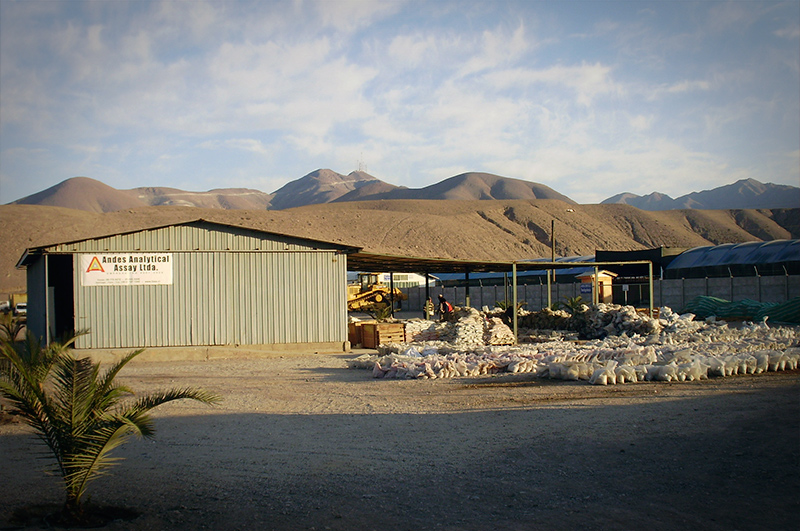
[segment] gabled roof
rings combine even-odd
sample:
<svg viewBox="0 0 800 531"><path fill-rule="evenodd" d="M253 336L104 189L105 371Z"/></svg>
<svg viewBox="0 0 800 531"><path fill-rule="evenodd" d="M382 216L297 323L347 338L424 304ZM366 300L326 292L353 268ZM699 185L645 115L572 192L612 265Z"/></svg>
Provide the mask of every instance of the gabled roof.
<svg viewBox="0 0 800 531"><path fill-rule="evenodd" d="M22 268L30 264L30 257L52 252L57 252L55 248L74 245L84 242L134 234L165 229L170 227L187 226L202 224L206 226L214 226L226 229L231 229L298 241L312 245L317 244L348 254L357 252L361 248L341 244L264 230L241 225L228 224L202 218L162 225L142 227L129 231L117 232L62 242L57 242L50 244L26 249L15 267Z"/></svg>

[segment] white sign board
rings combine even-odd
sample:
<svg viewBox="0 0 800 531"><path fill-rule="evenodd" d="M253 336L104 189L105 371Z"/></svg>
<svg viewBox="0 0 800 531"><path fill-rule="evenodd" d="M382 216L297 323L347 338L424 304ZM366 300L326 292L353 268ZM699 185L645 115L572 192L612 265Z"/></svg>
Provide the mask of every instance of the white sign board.
<svg viewBox="0 0 800 531"><path fill-rule="evenodd" d="M88 286L159 285L172 285L172 253L114 253L112 254L80 254L81 286Z"/></svg>

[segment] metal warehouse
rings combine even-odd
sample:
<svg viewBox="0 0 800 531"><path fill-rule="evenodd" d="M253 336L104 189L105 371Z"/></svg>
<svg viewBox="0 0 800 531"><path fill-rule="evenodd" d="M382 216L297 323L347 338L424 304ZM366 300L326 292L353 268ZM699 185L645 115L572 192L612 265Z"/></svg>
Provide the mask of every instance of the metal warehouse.
<svg viewBox="0 0 800 531"><path fill-rule="evenodd" d="M347 256L357 248L201 220L28 249L16 266L26 268L29 301L28 328L38 338L58 337L73 329L90 331L76 340L76 348L115 348L169 346L266 345L343 350L347 340L346 280Z"/></svg>

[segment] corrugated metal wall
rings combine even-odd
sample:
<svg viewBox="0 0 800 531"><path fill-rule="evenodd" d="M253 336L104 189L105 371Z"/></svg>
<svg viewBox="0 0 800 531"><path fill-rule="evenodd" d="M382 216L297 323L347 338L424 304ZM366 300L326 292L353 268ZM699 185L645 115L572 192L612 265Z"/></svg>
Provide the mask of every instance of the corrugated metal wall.
<svg viewBox="0 0 800 531"><path fill-rule="evenodd" d="M213 224L191 224L55 246L47 250L58 252L172 252L173 285L121 286L81 286L79 255L74 256L75 327L79 329L89 328L91 333L78 339L78 348L104 348L158 346L183 346L344 342L347 338L346 287L346 256L338 253L338 246L306 241Z"/></svg>

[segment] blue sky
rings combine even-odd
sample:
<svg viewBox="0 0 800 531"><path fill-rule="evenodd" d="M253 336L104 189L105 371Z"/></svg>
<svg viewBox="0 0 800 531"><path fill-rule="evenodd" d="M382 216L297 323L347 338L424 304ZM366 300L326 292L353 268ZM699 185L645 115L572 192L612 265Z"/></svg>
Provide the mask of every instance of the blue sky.
<svg viewBox="0 0 800 531"><path fill-rule="evenodd" d="M363 163L370 174L393 184L419 188L466 171L483 171L545 184L579 202L592 204L624 190L642 195L658 190L674 197L748 178L800 187L800 1L773 2L437 1L154 2L1 0L0 5L0 203L10 202L75 176L89 176L121 190L142 186L166 186L190 190L243 186L269 192L320 167L347 174Z"/></svg>

